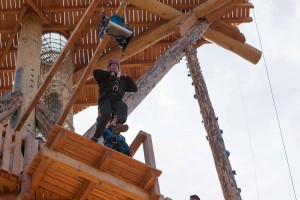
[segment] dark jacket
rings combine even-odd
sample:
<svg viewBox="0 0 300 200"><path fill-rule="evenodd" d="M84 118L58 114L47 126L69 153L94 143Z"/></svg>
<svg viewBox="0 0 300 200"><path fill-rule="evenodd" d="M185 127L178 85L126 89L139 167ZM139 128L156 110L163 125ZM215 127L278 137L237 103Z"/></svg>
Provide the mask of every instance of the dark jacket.
<svg viewBox="0 0 300 200"><path fill-rule="evenodd" d="M116 73L115 76L111 76L111 72L109 71L105 71L101 69L96 69L93 71L93 75L99 86L99 88L100 100L104 98L120 98L122 99L126 91L127 92L137 92L138 89L136 83L128 76L124 77L126 76L117 77Z"/></svg>

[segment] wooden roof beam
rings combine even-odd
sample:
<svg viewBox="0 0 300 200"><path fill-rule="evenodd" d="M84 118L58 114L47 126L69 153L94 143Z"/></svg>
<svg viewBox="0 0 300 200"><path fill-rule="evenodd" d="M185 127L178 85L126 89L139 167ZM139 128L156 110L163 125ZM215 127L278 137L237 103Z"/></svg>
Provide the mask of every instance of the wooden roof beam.
<svg viewBox="0 0 300 200"><path fill-rule="evenodd" d="M19 29L19 27L21 23L24 18L25 14L27 10L27 6L25 3L22 8L18 17L18 19L12 31L11 32L10 37L6 44L5 49L3 50L1 55L0 56L0 65L2 64L5 58L5 57L10 49L11 46L14 38L16 35Z"/></svg>
<svg viewBox="0 0 300 200"><path fill-rule="evenodd" d="M212 42L216 41L218 45L226 49L231 51L231 48L228 46L232 41L236 46L235 50L231 52L233 52L252 63L255 64L261 59L262 52L251 46L245 43L242 43L231 38L227 36L225 40L218 37L221 35L225 35L217 31L209 31L214 34L203 34L204 38L207 39ZM211 22L219 18L224 15L224 12L228 12L228 9L230 9L237 4L241 2L241 0L209 0L204 3L200 5L193 9L193 11L196 15L198 19L202 17ZM170 7L167 9L165 4L164 9L166 9L166 13L159 13L154 9L156 9L154 5L155 0L147 0L153 4L153 6L145 7L143 8L150 12L153 12L163 19L166 20L172 20L172 16L181 14L175 9ZM139 0L132 0L131 3L134 4ZM136 4L137 7L141 6L140 4ZM211 38L206 38L204 37L208 36ZM209 28L208 31L212 29Z"/></svg>
<svg viewBox="0 0 300 200"><path fill-rule="evenodd" d="M122 61L151 46L160 40L171 34L175 32L181 22L181 27L183 27L182 24L186 19L190 17L192 13L196 13L198 19L213 11L217 8L213 6L220 7L231 1L229 0L209 0L205 2L206 7L202 4L198 6L192 10L186 13L183 13L167 5L155 0L145 0L141 2L140 0L131 0L130 3L140 8L148 11L159 16L160 17L165 20L171 20L155 29L150 29L132 39L122 57ZM96 67L106 66L107 61L112 58L116 58L120 57L121 53L120 49L117 48L99 58L98 62ZM81 69L74 73L73 78L73 83L76 84L78 80L84 69ZM163 9L165 12L159 13L156 9ZM260 58L261 54L255 56ZM177 16L175 20L173 16ZM90 75L89 78L93 78ZM143 6L146 4L148 6Z"/></svg>
<svg viewBox="0 0 300 200"><path fill-rule="evenodd" d="M38 8L32 0L26 0L28 3L36 13L41 19L42 20L44 24L50 24L50 22L43 13L40 9L41 8Z"/></svg>
<svg viewBox="0 0 300 200"><path fill-rule="evenodd" d="M83 15L75 29L72 33L68 41L55 62L48 73L47 78L46 76L44 80L38 89L32 100L26 109L24 113L20 118L20 119L16 128L16 131L19 131L22 127L37 102L43 93L55 74L68 52L73 45L74 41L76 40L79 33L83 28L93 13L100 0L93 0L93 1L89 6Z"/></svg>
<svg viewBox="0 0 300 200"><path fill-rule="evenodd" d="M242 43L229 37L222 33L212 29L208 29L203 35L203 37L212 42L238 55L252 63L255 64L259 61L262 52L253 47L245 43Z"/></svg>
<svg viewBox="0 0 300 200"><path fill-rule="evenodd" d="M174 33L180 23L182 24L190 17L192 13L190 12L186 12L188 13L183 13L174 19L161 25L156 28L150 29L135 37L134 37L128 45L125 52L122 54L121 49L117 47L108 53L100 57L96 66L98 68L105 67L109 59L114 58L119 58L121 62L122 61L127 59L141 51L151 46L166 37ZM73 78L73 83L75 84L78 82L79 78L83 72L84 68L82 68L74 73ZM90 74L89 78L92 78L92 75Z"/></svg>
<svg viewBox="0 0 300 200"><path fill-rule="evenodd" d="M245 36L240 31L238 28L227 23L222 20L216 20L210 27L210 28L222 33L240 42L244 43L246 40Z"/></svg>

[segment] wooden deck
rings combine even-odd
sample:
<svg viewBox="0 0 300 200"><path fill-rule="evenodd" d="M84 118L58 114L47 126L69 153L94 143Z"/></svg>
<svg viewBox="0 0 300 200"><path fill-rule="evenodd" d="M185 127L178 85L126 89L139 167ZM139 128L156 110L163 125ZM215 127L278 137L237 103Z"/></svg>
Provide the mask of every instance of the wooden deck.
<svg viewBox="0 0 300 200"><path fill-rule="evenodd" d="M75 133L65 129L59 126L55 126L50 134L47 142L45 148L41 149L28 169L28 173L32 175L32 184L30 194L24 197L31 199L118 199L159 199L161 196L155 186L157 179L160 175L161 171L125 155L104 146L96 143Z"/></svg>

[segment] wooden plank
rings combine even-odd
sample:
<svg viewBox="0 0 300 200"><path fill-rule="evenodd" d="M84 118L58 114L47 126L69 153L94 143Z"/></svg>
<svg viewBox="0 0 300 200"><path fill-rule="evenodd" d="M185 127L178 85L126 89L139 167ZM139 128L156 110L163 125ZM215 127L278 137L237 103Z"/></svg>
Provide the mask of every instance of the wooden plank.
<svg viewBox="0 0 300 200"><path fill-rule="evenodd" d="M219 19L226 14L236 8L234 7L243 0L234 0L232 1L231 1L227 3L218 9L213 11L206 15L206 20L210 22L212 22L218 19Z"/></svg>
<svg viewBox="0 0 300 200"><path fill-rule="evenodd" d="M73 45L74 41L76 40L78 35L88 21L88 20L91 16L96 8L96 7L100 1L101 0L93 0L93 1L89 6L81 18L78 24L75 29L72 33L68 41L63 49L57 59L52 66L47 76L41 84L38 89L32 100L25 110L22 116L19 121L18 126L17 124L16 130L19 131L25 122L37 102L43 93L53 77L70 49Z"/></svg>
<svg viewBox="0 0 300 200"><path fill-rule="evenodd" d="M44 199L46 200L47 199L52 199L52 193L48 190L44 189L43 191L44 195ZM49 188L50 187L51 189L51 185L49 183L49 185L46 183L42 184L43 186Z"/></svg>
<svg viewBox="0 0 300 200"><path fill-rule="evenodd" d="M1 192L0 195L0 199L3 200L16 200L19 194L19 192Z"/></svg>
<svg viewBox="0 0 300 200"><path fill-rule="evenodd" d="M146 173L144 172L141 176L135 175L137 174L132 173L121 168L117 165L111 164L110 168L105 172L111 175L127 182L132 184L136 186L140 186L140 184L143 180L143 177L144 179Z"/></svg>
<svg viewBox="0 0 300 200"><path fill-rule="evenodd" d="M204 17L206 18L207 15L212 12L219 9L220 8L224 5L235 0L208 0L206 1L195 8L193 9L198 19Z"/></svg>
<svg viewBox="0 0 300 200"><path fill-rule="evenodd" d="M100 171L105 171L110 167L112 160L112 156L111 151L106 150L100 159L96 166L96 168L102 170Z"/></svg>
<svg viewBox="0 0 300 200"><path fill-rule="evenodd" d="M23 96L21 92L13 92L11 95L6 97L0 98L0 122L7 118L11 115L17 110L20 108L23 102Z"/></svg>
<svg viewBox="0 0 300 200"><path fill-rule="evenodd" d="M203 35L204 38L238 55L252 63L255 64L260 60L262 53L262 52L255 48L245 43L242 43L236 40L235 40L228 36L223 34L223 33L217 31L209 28Z"/></svg>
<svg viewBox="0 0 300 200"><path fill-rule="evenodd" d="M135 138L132 142L130 146L130 149L132 153L131 154L132 158L134 155L137 151L140 146L144 141L147 136L145 132L141 131L139 131L139 132Z"/></svg>
<svg viewBox="0 0 300 200"><path fill-rule="evenodd" d="M37 7L32 0L26 0L28 3L37 14L41 19L42 20L44 24L50 24L50 22L40 9L40 8Z"/></svg>
<svg viewBox="0 0 300 200"><path fill-rule="evenodd" d="M153 170L149 170L143 181L143 183L141 185L142 188L146 190L150 190L154 184L157 180L157 178L158 178L156 174Z"/></svg>
<svg viewBox="0 0 300 200"><path fill-rule="evenodd" d="M7 42L5 48L2 52L0 58L0 65L2 64L12 44L13 40L15 37L19 29L19 27L21 23L24 18L25 14L27 10L27 6L25 3L22 8L18 17L18 19L16 23L15 22L14 27L12 31L11 32L10 37Z"/></svg>
<svg viewBox="0 0 300 200"><path fill-rule="evenodd" d="M36 199L41 199L42 200L43 198L43 188L39 187L38 187L35 194L36 194Z"/></svg>
<svg viewBox="0 0 300 200"><path fill-rule="evenodd" d="M64 144L67 139L67 136L63 130L61 130L55 138L52 144L51 144L49 148L53 150L59 151L59 150Z"/></svg>
<svg viewBox="0 0 300 200"><path fill-rule="evenodd" d="M6 178L2 176L0 176L0 185L7 187L11 189L15 189L17 187L18 183L10 180L11 179Z"/></svg>
<svg viewBox="0 0 300 200"><path fill-rule="evenodd" d="M11 153L12 137L13 133L14 135L14 130L8 127L7 126L4 140L3 149L2 163L2 167L1 169L6 171L9 172L10 172L10 163Z"/></svg>
<svg viewBox="0 0 300 200"><path fill-rule="evenodd" d="M22 136L19 132L15 132L15 137L13 155L12 172L12 174L18 175L18 177L21 171L20 167L22 152L21 153L22 140Z"/></svg>
<svg viewBox="0 0 300 200"><path fill-rule="evenodd" d="M51 164L51 162L49 158L43 158L46 160L42 160L32 176L31 187L30 193L33 194L34 190L36 190L37 186L38 186L40 181L44 176L44 175L47 171Z"/></svg>
<svg viewBox="0 0 300 200"><path fill-rule="evenodd" d="M55 177L49 176L48 173L45 173L42 180L43 182L47 182L55 186L60 188L60 189L65 191L66 192L70 193L74 195L78 190L79 188L73 186L64 181L62 181L58 179ZM55 190L51 190L52 193L60 194L59 191Z"/></svg>
<svg viewBox="0 0 300 200"><path fill-rule="evenodd" d="M116 178L112 176L98 170L92 167L82 163L76 160L57 152L55 152L47 148L46 148L42 150L42 152L45 156L55 160L55 166L57 166L72 173L79 175L77 176L85 177L86 179L91 181L95 183L101 182L101 184L115 187L120 193L134 199L148 199L150 198L148 193L138 187L137 187L122 180Z"/></svg>
<svg viewBox="0 0 300 200"><path fill-rule="evenodd" d="M136 0L130 0L130 4L131 4L143 10L147 10L149 12L158 16L164 16L166 17L161 17L162 19L166 19L170 20L175 18L182 14L182 12L166 4L156 0L142 0L144 1Z"/></svg>
<svg viewBox="0 0 300 200"><path fill-rule="evenodd" d="M54 191L60 195L62 197L68 199L72 199L73 195L73 194L63 189L58 186L54 185L51 183L49 183L45 181L41 181L40 186L40 187L44 188L44 199L52 199L52 195L51 192Z"/></svg>
<svg viewBox="0 0 300 200"><path fill-rule="evenodd" d="M154 153L153 147L152 138L150 134L147 134L147 136L143 144L144 153L145 163L155 168L156 168L155 158ZM157 179L156 179L150 193L151 199L157 199L161 196L160 192L160 189L159 184ZM152 181L151 178L150 181Z"/></svg>
<svg viewBox="0 0 300 200"><path fill-rule="evenodd" d="M105 199L114 200L118 200L122 199L118 197L116 193L111 190L111 188L106 188L99 186L91 192L91 194L88 199L94 199L90 197L92 197L92 195L95 195L96 199L102 199L100 200ZM126 199L125 197L124 199Z"/></svg>
<svg viewBox="0 0 300 200"><path fill-rule="evenodd" d="M219 32L221 32L230 37L240 42L244 43L246 40L245 36L240 31L238 28L221 20L218 20L216 21L209 27Z"/></svg>
<svg viewBox="0 0 300 200"><path fill-rule="evenodd" d="M82 178L78 176L74 176L74 174L66 172L67 171L59 171L54 168L53 168L50 166L47 172L47 175L57 179L70 185L78 189L80 189L82 186L85 179Z"/></svg>
<svg viewBox="0 0 300 200"><path fill-rule="evenodd" d="M3 150L3 143L4 139L3 135L4 135L5 128L2 124L1 122L0 125L0 153L1 155L0 156L2 156Z"/></svg>
<svg viewBox="0 0 300 200"><path fill-rule="evenodd" d="M75 195L74 200L83 200L87 199L87 198L90 193L95 187L97 184L93 182L89 181L86 181L80 189L76 194L76 197Z"/></svg>

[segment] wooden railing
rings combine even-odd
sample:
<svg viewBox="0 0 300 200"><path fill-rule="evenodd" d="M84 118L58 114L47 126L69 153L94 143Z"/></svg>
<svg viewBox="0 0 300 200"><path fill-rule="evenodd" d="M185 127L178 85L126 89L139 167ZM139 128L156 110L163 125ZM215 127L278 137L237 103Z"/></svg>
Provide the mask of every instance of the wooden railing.
<svg viewBox="0 0 300 200"><path fill-rule="evenodd" d="M22 139L21 134L18 133L20 132L16 132L12 129L7 127L4 127L1 123L0 126L0 182L1 190L3 190L3 187L8 188L11 190L18 190L17 186L19 186L20 182L20 174L22 170L23 157L21 149L22 145Z"/></svg>

